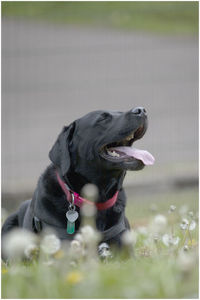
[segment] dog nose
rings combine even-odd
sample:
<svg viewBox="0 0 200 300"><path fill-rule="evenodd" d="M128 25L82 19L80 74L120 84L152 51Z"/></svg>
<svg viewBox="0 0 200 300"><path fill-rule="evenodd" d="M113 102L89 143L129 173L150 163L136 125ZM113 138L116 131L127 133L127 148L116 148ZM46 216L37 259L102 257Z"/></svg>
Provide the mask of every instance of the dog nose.
<svg viewBox="0 0 200 300"><path fill-rule="evenodd" d="M147 112L146 112L145 108L141 107L137 107L133 109L132 108L131 112L136 115L141 116L147 116Z"/></svg>

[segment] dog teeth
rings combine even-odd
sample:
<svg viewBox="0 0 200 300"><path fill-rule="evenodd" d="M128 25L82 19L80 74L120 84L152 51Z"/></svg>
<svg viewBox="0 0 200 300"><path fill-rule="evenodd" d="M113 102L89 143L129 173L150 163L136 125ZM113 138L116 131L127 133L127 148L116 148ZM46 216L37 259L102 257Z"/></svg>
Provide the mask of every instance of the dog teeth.
<svg viewBox="0 0 200 300"><path fill-rule="evenodd" d="M120 157L120 155L113 150L114 151L107 150L107 153L111 156L116 157Z"/></svg>
<svg viewBox="0 0 200 300"><path fill-rule="evenodd" d="M129 141L134 138L134 133L131 133L127 138L126 136L126 140Z"/></svg>

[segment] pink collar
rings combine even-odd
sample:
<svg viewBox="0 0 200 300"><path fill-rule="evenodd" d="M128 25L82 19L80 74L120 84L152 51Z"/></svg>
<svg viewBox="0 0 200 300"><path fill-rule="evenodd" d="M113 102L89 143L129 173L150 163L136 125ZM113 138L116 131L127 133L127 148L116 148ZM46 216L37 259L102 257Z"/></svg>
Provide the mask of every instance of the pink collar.
<svg viewBox="0 0 200 300"><path fill-rule="evenodd" d="M86 199L82 197L77 193L69 189L69 188L66 184L60 177L57 171L56 172L57 179L62 189L65 194L68 201L71 202L72 200L72 193L74 196L74 204L79 207L80 207L85 203L89 204L90 205L96 205L97 209L100 210L105 210L112 207L115 203L116 203L119 191L116 192L113 197L106 201L107 202L99 203L95 203Z"/></svg>

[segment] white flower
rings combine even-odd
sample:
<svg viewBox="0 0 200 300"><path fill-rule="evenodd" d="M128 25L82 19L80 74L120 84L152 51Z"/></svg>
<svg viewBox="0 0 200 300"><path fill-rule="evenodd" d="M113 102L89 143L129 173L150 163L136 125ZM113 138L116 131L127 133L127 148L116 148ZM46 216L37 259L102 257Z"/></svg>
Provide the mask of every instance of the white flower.
<svg viewBox="0 0 200 300"><path fill-rule="evenodd" d="M95 202L96 198L97 200L98 194L98 189L96 185L92 184L86 184L82 189L81 194L86 198L90 200Z"/></svg>
<svg viewBox="0 0 200 300"><path fill-rule="evenodd" d="M110 258L112 258L112 253L111 253L109 245L106 243L104 242L100 244L98 248L98 252L101 259L106 260Z"/></svg>
<svg viewBox="0 0 200 300"><path fill-rule="evenodd" d="M47 236L46 234L41 242L41 246L40 244L42 250L43 250L44 253L52 255L53 254L54 254L60 250L61 246L61 241L55 236L57 235L52 234L48 234Z"/></svg>
<svg viewBox="0 0 200 300"><path fill-rule="evenodd" d="M77 233L74 238L74 240L77 240L82 246L84 243L84 242L82 234L78 233Z"/></svg>
<svg viewBox="0 0 200 300"><path fill-rule="evenodd" d="M176 237L166 234L164 236L163 234L162 240L163 244L169 247L169 246L173 245L177 245L179 243L180 239L179 237Z"/></svg>
<svg viewBox="0 0 200 300"><path fill-rule="evenodd" d="M78 240L73 240L70 244L70 252L72 257L76 259L83 257L85 252L84 251L84 250L81 244Z"/></svg>
<svg viewBox="0 0 200 300"><path fill-rule="evenodd" d="M73 251L74 250L79 249L81 246L80 242L76 240L73 240L70 244L70 245Z"/></svg>
<svg viewBox="0 0 200 300"><path fill-rule="evenodd" d="M137 240L137 233L132 230L128 230L124 232L122 236L122 243L125 245L135 245Z"/></svg>
<svg viewBox="0 0 200 300"><path fill-rule="evenodd" d="M196 227L196 223L193 219L190 223L185 217L183 220L182 218L182 224L181 222L180 227L182 230L185 230L190 229L188 230L193 231Z"/></svg>
<svg viewBox="0 0 200 300"><path fill-rule="evenodd" d="M30 259L34 259L32 258L37 257L39 249L37 245L35 244L30 244L25 248L24 253L26 257L26 258Z"/></svg>
<svg viewBox="0 0 200 300"><path fill-rule="evenodd" d="M93 217L93 219L95 215L97 210L95 205L91 205L87 203L84 203L81 209L82 214L84 217L91 218Z"/></svg>
<svg viewBox="0 0 200 300"><path fill-rule="evenodd" d="M25 253L25 249L26 249L31 245L36 245L37 241L37 239L36 235L29 231L19 228L15 229L14 229L4 236L2 242L2 246L3 256L4 256L9 259L16 260L24 257Z"/></svg>
<svg viewBox="0 0 200 300"><path fill-rule="evenodd" d="M192 231L196 228L196 222L193 220L192 220L189 226L189 230Z"/></svg>
<svg viewBox="0 0 200 300"><path fill-rule="evenodd" d="M184 251L188 251L189 249L188 245L184 245L183 249Z"/></svg>
<svg viewBox="0 0 200 300"><path fill-rule="evenodd" d="M183 218L182 221L181 225L180 223L180 227L183 231L184 230L188 229L189 223L189 221L185 218Z"/></svg>
<svg viewBox="0 0 200 300"><path fill-rule="evenodd" d="M193 211L189 211L188 214L192 219L194 215Z"/></svg>
<svg viewBox="0 0 200 300"><path fill-rule="evenodd" d="M171 205L169 211L169 213L171 213L175 211L176 207L177 206Z"/></svg>
<svg viewBox="0 0 200 300"><path fill-rule="evenodd" d="M98 233L89 225L87 225L81 228L81 232L83 239L86 244L92 244L98 242L99 238L100 238L99 233Z"/></svg>
<svg viewBox="0 0 200 300"><path fill-rule="evenodd" d="M167 219L164 215L158 214L158 216L157 214L151 223L150 226L150 230L154 233L163 233L165 230L167 226Z"/></svg>

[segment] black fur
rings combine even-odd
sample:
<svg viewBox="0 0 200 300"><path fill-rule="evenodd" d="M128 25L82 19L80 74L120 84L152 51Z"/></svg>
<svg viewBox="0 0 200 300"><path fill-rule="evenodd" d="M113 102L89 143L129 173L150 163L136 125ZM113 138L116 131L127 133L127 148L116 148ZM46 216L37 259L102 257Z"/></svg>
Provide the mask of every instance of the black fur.
<svg viewBox="0 0 200 300"><path fill-rule="evenodd" d="M39 179L35 192L32 199L22 204L18 211L10 216L5 222L2 229L2 234L5 234L15 227L22 227L32 231L37 231L34 222L35 216L42 221L42 225L49 224L57 233L61 239L66 239L71 238L66 231L66 213L69 204L57 180L55 171L58 170L60 176L68 185L72 190L80 194L83 187L86 183L92 183L97 186L99 193L97 202L103 202L110 198L119 190L118 199L114 206L106 210L101 211L97 211L96 220L96 226L99 231L104 231L119 223L120 218L124 220L126 229L129 229L129 224L125 216L126 197L122 185L127 170L138 170L144 167L142 161L134 159L122 161L117 163L112 160L106 159L100 153L104 146L122 140L130 133L142 127L143 131L137 139L142 137L146 130L147 126L147 118L145 110L140 108L123 113L123 112L98 111L92 112L74 122L68 126L63 128L49 154L51 163ZM121 246L121 236L123 232L121 232L117 235L112 237L106 242L115 243ZM81 223L81 216L76 222L76 232L79 228Z"/></svg>

